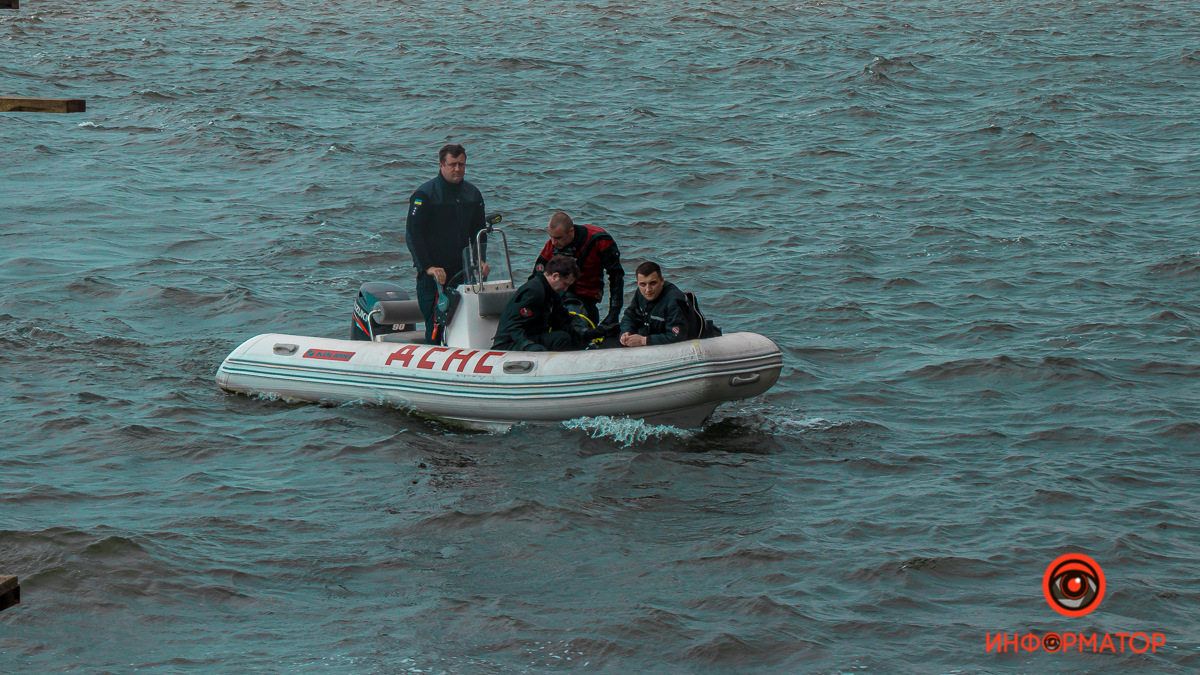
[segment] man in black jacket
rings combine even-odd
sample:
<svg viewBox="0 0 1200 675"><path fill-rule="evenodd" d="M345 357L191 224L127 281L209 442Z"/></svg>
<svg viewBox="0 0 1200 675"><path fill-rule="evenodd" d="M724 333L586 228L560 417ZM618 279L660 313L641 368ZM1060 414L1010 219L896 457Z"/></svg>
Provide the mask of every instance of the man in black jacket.
<svg viewBox="0 0 1200 675"><path fill-rule="evenodd" d="M479 190L464 179L467 159L465 148L457 144L447 144L439 150L439 175L419 187L410 198L406 226L406 242L417 270L416 297L426 325L426 343L432 340L433 322L439 289L450 281L455 285L459 280L455 278L462 270L462 252L484 226L484 200ZM482 273L487 276L489 266L484 262Z"/></svg>
<svg viewBox="0 0 1200 675"><path fill-rule="evenodd" d="M536 275L520 287L510 300L502 313L492 348L515 351L561 351L575 348L577 339L571 329L571 317L562 302L560 295L575 282L579 274L578 266L572 256L556 255L547 262L542 273Z"/></svg>
<svg viewBox="0 0 1200 675"><path fill-rule="evenodd" d="M686 297L674 284L664 281L660 266L656 263L647 261L637 267L636 276L638 291L633 297L620 322L620 343L626 347L671 344L688 338L687 321L685 315Z"/></svg>

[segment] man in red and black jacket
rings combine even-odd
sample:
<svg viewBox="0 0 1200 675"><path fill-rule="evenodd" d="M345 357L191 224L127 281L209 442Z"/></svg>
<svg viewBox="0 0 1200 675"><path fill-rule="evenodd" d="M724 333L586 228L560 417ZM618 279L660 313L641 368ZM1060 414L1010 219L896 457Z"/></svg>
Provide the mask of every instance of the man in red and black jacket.
<svg viewBox="0 0 1200 675"><path fill-rule="evenodd" d="M554 255L568 255L575 258L580 269L580 275L573 285L563 294L563 299L568 308L581 307L592 323L599 327L598 333L609 332L618 325L624 300L623 295L623 283L624 273L620 260L619 250L613 238L602 228L592 225L575 225L569 215L562 211L556 211L550 218L548 229L549 239L538 256L534 269L533 275L542 274L546 264ZM599 320L598 305L603 296L602 276L605 271L608 275L609 289L609 309L603 320Z"/></svg>

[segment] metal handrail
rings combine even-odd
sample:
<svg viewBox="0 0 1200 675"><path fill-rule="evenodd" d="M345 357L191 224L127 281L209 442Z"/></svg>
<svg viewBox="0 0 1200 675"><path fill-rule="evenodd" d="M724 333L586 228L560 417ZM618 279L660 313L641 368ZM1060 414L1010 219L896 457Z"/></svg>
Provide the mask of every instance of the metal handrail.
<svg viewBox="0 0 1200 675"><path fill-rule="evenodd" d="M476 272L473 276L473 287L476 293L482 293L484 282L481 273L484 261L483 254L483 237L497 232L500 236L505 256L506 270L512 283L513 272L506 233L501 229L493 227L502 220L502 214L493 214L487 217L486 226L477 232L473 246L469 246L470 252L474 254L473 266L469 266L468 273L472 270Z"/></svg>

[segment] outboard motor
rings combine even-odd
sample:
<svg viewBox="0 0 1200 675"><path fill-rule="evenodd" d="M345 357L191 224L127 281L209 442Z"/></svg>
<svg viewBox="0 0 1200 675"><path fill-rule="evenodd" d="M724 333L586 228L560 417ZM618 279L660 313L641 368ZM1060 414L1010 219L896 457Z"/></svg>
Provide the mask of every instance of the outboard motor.
<svg viewBox="0 0 1200 675"><path fill-rule="evenodd" d="M400 324L381 324L376 322L372 316L372 311L377 302L385 302L405 300L409 298L408 294L396 284L385 282L366 282L360 288L354 306L350 340L370 341L375 336L405 331L415 330L415 324L410 323Z"/></svg>

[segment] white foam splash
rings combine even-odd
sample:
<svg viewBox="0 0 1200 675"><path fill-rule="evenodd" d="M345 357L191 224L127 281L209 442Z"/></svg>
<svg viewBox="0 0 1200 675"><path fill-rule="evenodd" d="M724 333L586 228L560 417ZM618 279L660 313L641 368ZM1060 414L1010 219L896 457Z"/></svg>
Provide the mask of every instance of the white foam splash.
<svg viewBox="0 0 1200 675"><path fill-rule="evenodd" d="M652 438L659 439L666 437L687 438L693 436L694 432L667 425L649 424L640 419L620 418L600 416L596 417L581 417L561 422L566 429L585 431L592 438L608 437L627 448L642 443Z"/></svg>
<svg viewBox="0 0 1200 675"><path fill-rule="evenodd" d="M820 417L808 417L810 418L794 419L789 418L779 421L777 424L780 429L785 432L794 432L798 434L808 431L822 431L837 426L839 423Z"/></svg>

